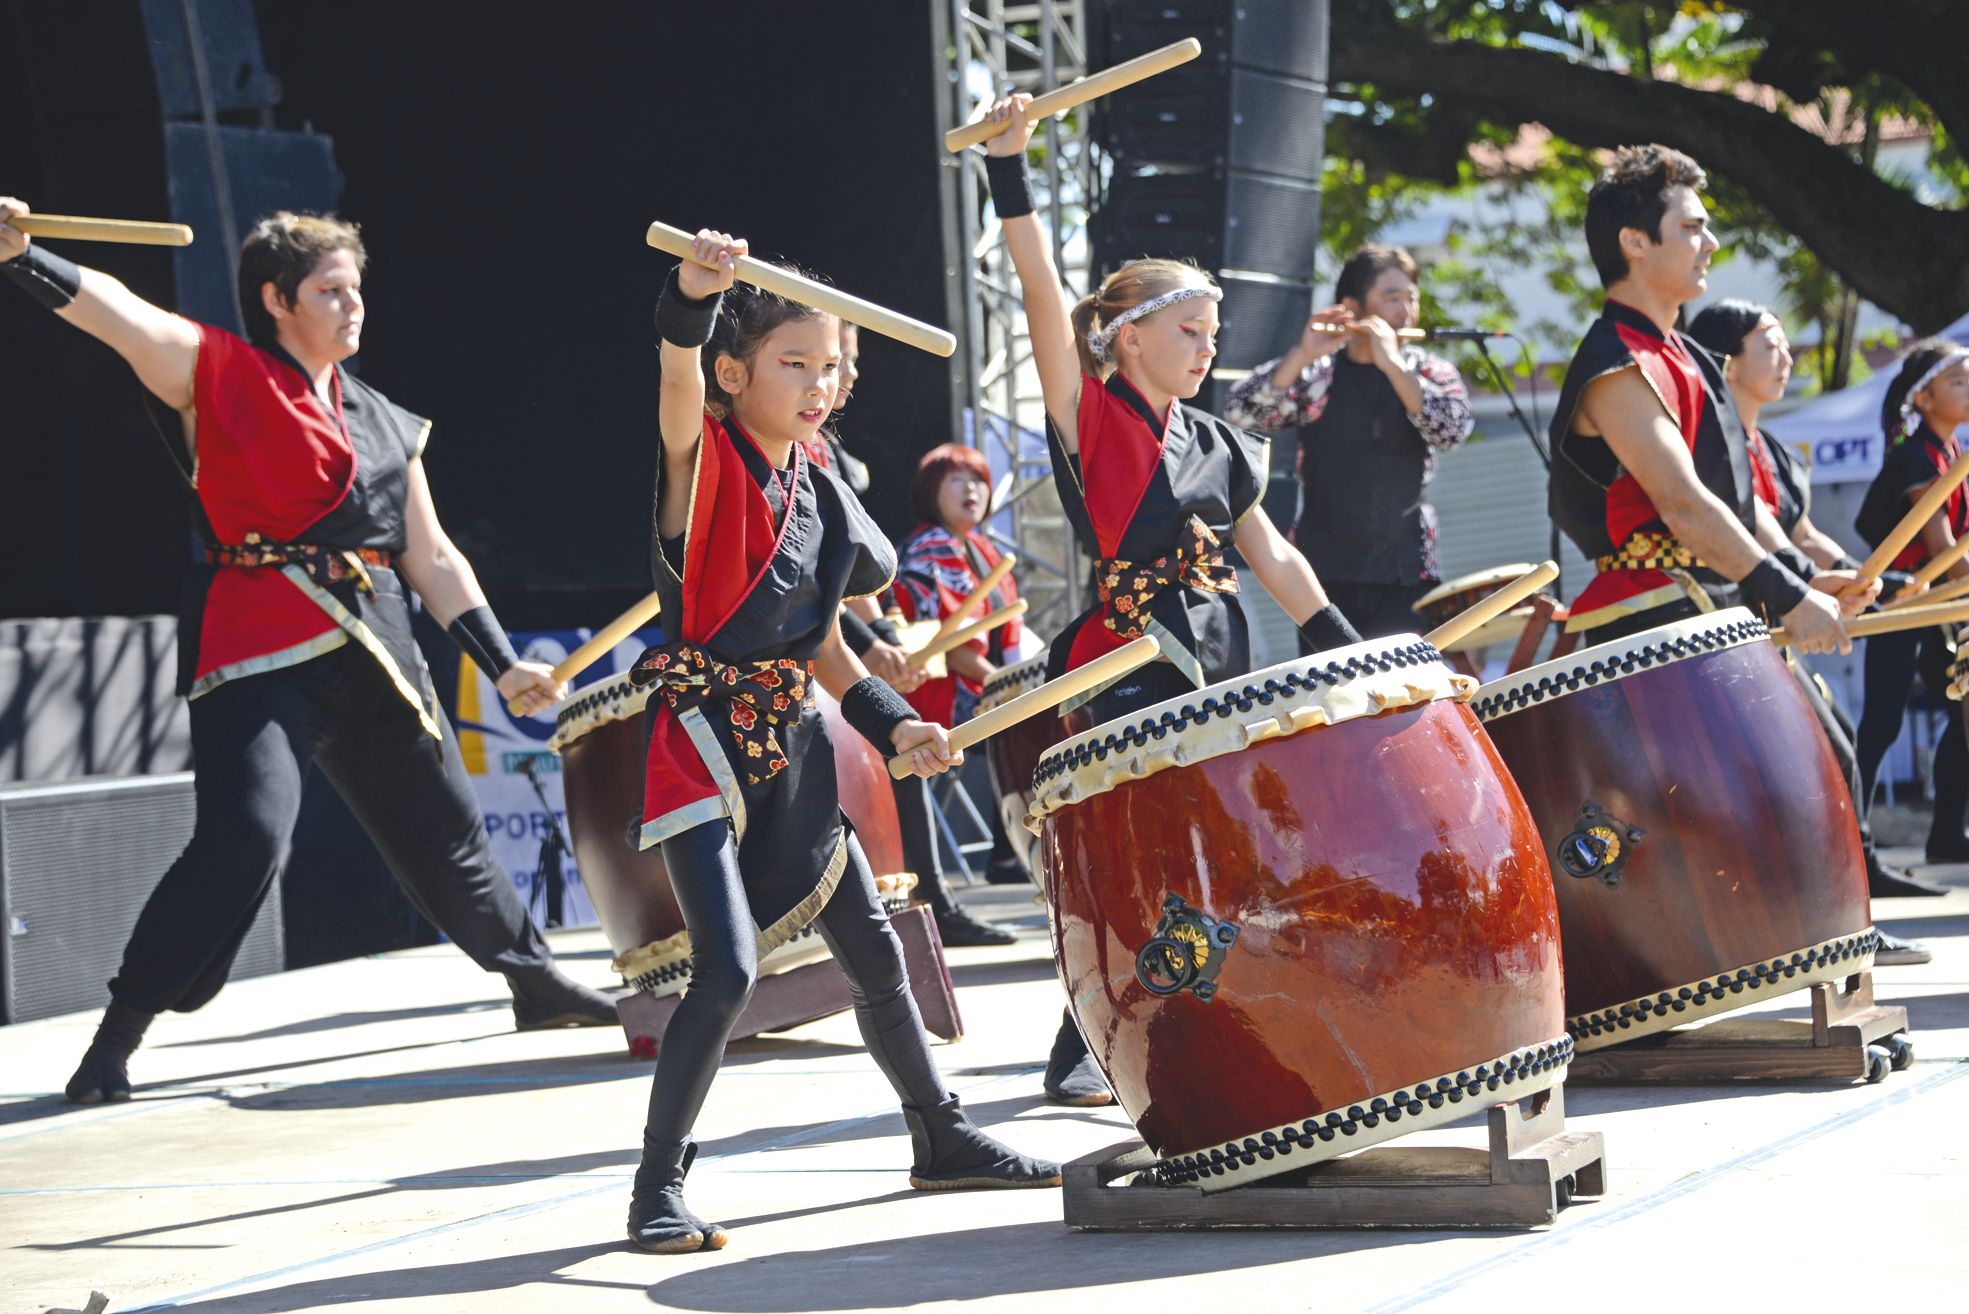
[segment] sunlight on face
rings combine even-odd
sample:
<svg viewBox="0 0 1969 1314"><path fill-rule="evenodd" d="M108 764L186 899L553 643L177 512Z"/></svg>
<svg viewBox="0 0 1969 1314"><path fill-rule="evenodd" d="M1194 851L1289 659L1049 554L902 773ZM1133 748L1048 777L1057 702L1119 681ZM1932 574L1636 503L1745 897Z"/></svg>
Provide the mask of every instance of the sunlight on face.
<svg viewBox="0 0 1969 1314"><path fill-rule="evenodd" d="M836 402L841 358L838 322L832 315L818 315L780 325L766 336L748 364L722 354L717 361L720 383L733 400L733 417L755 437L776 442L801 443L812 439Z"/></svg>
<svg viewBox="0 0 1969 1314"><path fill-rule="evenodd" d="M1397 330L1412 326L1419 318L1419 294L1416 282L1400 268L1385 270L1376 280L1357 307L1350 306L1357 314L1377 316Z"/></svg>
<svg viewBox="0 0 1969 1314"><path fill-rule="evenodd" d="M1706 290L1709 259L1721 245L1709 228L1709 215L1696 191L1677 184L1665 193L1666 206L1656 241L1636 229L1623 229L1623 248L1631 259L1630 277L1653 290L1656 295L1677 305L1696 298Z"/></svg>
<svg viewBox="0 0 1969 1314"><path fill-rule="evenodd" d="M275 320L280 341L296 357L305 362L339 362L358 352L364 317L364 305L361 293L362 274L353 252L338 249L323 256L297 289L293 306L282 305L278 292L270 283L264 286L263 296Z"/></svg>
<svg viewBox="0 0 1969 1314"><path fill-rule="evenodd" d="M1728 366L1729 382L1760 404L1770 404L1782 398L1791 375L1793 359L1783 327L1775 317L1765 314L1746 337L1737 354L1731 357Z"/></svg>
<svg viewBox="0 0 1969 1314"><path fill-rule="evenodd" d="M1945 437L1952 434L1956 427L1969 422L1969 359L1959 359L1914 397L1915 407L1926 419L1930 425Z"/></svg>
<svg viewBox="0 0 1969 1314"><path fill-rule="evenodd" d="M1204 297L1184 299L1122 327L1115 340L1116 361L1129 378L1146 386L1145 390L1179 399L1194 398L1207 379L1211 362L1217 354L1215 339L1221 325L1217 301Z"/></svg>

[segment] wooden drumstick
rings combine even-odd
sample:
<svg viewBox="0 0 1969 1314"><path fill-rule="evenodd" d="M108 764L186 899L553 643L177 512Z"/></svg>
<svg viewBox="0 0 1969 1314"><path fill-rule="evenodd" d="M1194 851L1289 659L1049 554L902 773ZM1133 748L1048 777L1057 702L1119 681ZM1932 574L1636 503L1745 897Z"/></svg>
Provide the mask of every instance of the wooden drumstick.
<svg viewBox="0 0 1969 1314"><path fill-rule="evenodd" d="M1025 110L1027 120L1035 124L1086 102L1107 95L1196 58L1201 52L1201 43L1194 38L1187 38L1089 75L1035 98ZM950 130L944 137L947 151L956 153L1000 135L1010 127L1010 122L999 124L982 119Z"/></svg>
<svg viewBox="0 0 1969 1314"><path fill-rule="evenodd" d="M1070 698L1122 676L1160 656L1160 644L1154 636L1148 634L981 715L950 732L948 741L953 750L964 750L1002 730L1055 707ZM901 780L913 774L908 757L900 755L887 762L890 775Z"/></svg>
<svg viewBox="0 0 1969 1314"><path fill-rule="evenodd" d="M652 592L597 632L553 667L553 675L557 683L566 684L606 653L655 618L661 612L658 593ZM518 698L507 702L508 711L516 716L523 715Z"/></svg>
<svg viewBox="0 0 1969 1314"><path fill-rule="evenodd" d="M190 226L176 223L126 220L47 214L27 214L9 221L10 226L32 237L58 239L178 247L189 246L194 239Z"/></svg>
<svg viewBox="0 0 1969 1314"><path fill-rule="evenodd" d="M736 262L736 278L946 359L954 354L956 343L953 334L750 256L740 256ZM648 245L683 259L692 259L693 235L659 221L651 223L645 236Z"/></svg>
<svg viewBox="0 0 1969 1314"><path fill-rule="evenodd" d="M1947 626L1969 622L1969 599L1945 604L1919 607L1907 607L1862 616L1844 622L1844 630L1849 638L1857 639L1934 626ZM1791 642L1790 636L1781 628L1773 628L1770 635L1772 642L1785 647Z"/></svg>
<svg viewBox="0 0 1969 1314"><path fill-rule="evenodd" d="M1923 592L1903 592L1892 601L1882 605L1882 611L1901 611L1912 605L1935 605L1969 595L1969 575Z"/></svg>
<svg viewBox="0 0 1969 1314"><path fill-rule="evenodd" d="M1913 595L1921 586L1930 585L1945 574L1948 569L1969 553L1969 535L1955 541L1951 546L1924 563L1914 573L1912 583L1895 597L1897 603Z"/></svg>
<svg viewBox="0 0 1969 1314"><path fill-rule="evenodd" d="M1965 450L1937 480L1929 486L1907 514L1865 560L1858 573L1859 582L1864 584L1878 577L1919 533L1928 520L1941 509L1955 489L1969 476L1969 450Z"/></svg>
<svg viewBox="0 0 1969 1314"><path fill-rule="evenodd" d="M908 654L908 661L913 668L922 669L932 660L981 636L1013 619L1023 615L1029 605L1026 599L1020 599L961 629L938 635L921 648Z"/></svg>
<svg viewBox="0 0 1969 1314"><path fill-rule="evenodd" d="M960 624L973 608L987 601L1010 572L1017 561L1016 553L1006 552L974 589L970 591L939 626L937 636L942 637Z"/></svg>
<svg viewBox="0 0 1969 1314"><path fill-rule="evenodd" d="M1439 649L1445 649L1490 620L1529 598L1544 586L1557 578L1559 569L1555 561L1547 560L1454 617L1425 636L1425 640Z"/></svg>

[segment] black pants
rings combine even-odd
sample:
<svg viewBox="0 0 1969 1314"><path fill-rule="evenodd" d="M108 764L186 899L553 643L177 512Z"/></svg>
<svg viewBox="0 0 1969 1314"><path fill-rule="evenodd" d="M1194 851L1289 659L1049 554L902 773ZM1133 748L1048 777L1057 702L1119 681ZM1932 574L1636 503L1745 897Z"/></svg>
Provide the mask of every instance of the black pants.
<svg viewBox="0 0 1969 1314"><path fill-rule="evenodd" d="M687 991L667 1027L659 1050L645 1134L650 1142L672 1143L688 1137L715 1076L732 1029L749 1000L758 976L757 930L740 877L735 836L727 819L703 823L662 842L662 854L692 942L692 975ZM926 1108L942 1103L946 1093L909 986L901 943L884 912L860 844L849 834L849 863L835 892L816 918L818 931L846 977L864 1042L905 1104Z"/></svg>
<svg viewBox="0 0 1969 1314"><path fill-rule="evenodd" d="M524 969L548 962L547 946L525 912L510 877L493 855L451 725L442 720L443 742L432 739L373 658L353 643L298 665L231 680L190 703L190 726L196 766L194 835L147 900L109 990L117 1000L145 1012L197 1010L217 995L266 895L287 863L308 767L317 766L345 799L420 912L487 971Z"/></svg>
<svg viewBox="0 0 1969 1314"><path fill-rule="evenodd" d="M1943 630L1933 628L1868 638L1864 661L1864 703L1857 738L1858 769L1868 808L1872 801L1881 761L1901 730L1913 677L1918 673L1930 698L1948 710L1947 726L1934 754L1935 813L1927 846L1939 853L1963 848L1965 808L1969 806L1969 749L1960 708L1944 701L1948 665L1952 659Z"/></svg>
<svg viewBox="0 0 1969 1314"><path fill-rule="evenodd" d="M1408 584L1376 584L1324 580L1322 584L1331 601L1366 640L1404 633L1421 633L1430 626L1412 610L1413 604L1438 585L1430 581ZM1311 647L1301 638L1301 655L1311 655Z"/></svg>

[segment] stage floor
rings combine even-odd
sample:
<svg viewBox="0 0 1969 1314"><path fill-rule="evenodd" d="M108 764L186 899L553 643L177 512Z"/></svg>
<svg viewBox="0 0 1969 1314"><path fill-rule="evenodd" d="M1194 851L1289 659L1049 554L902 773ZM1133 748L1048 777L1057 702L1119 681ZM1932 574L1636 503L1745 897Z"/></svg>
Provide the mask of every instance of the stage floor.
<svg viewBox="0 0 1969 1314"><path fill-rule="evenodd" d="M887 1086L860 1050L849 1015L733 1046L698 1132L705 1148L689 1183L692 1206L735 1230L722 1253L676 1257L643 1256L622 1239L651 1065L627 1058L615 1030L514 1034L502 984L448 948L413 951L236 983L202 1013L162 1018L132 1068L140 1088L131 1104L74 1110L56 1095L94 1026L88 1015L0 1028L0 1314L79 1306L98 1288L113 1310L298 1311L337 1305L377 1311L848 1311L966 1302L980 1310L1461 1310L1589 1305L1604 1310L1863 1301L1896 1308L1959 1301L1969 1260L1969 866L1934 871L1957 888L1947 899L1881 901L1879 922L1936 950L1930 966L1878 969L1879 999L1909 1007L1919 1061L1876 1086L1568 1090L1569 1121L1606 1135L1611 1191L1542 1233L1078 1234L1062 1226L1058 1191L917 1194L907 1189L908 1138ZM1130 1131L1118 1110L1061 1110L1043 1102L1038 1074L1061 1007L1039 916L1028 891L978 886L965 899L1024 928L1017 946L951 953L969 1035L937 1052L952 1084L978 1119L1021 1149L1066 1160L1109 1146ZM599 985L610 975L598 933L554 937L569 971ZM1404 1141L1483 1144L1473 1123ZM1801 994L1770 1011L1808 1017Z"/></svg>

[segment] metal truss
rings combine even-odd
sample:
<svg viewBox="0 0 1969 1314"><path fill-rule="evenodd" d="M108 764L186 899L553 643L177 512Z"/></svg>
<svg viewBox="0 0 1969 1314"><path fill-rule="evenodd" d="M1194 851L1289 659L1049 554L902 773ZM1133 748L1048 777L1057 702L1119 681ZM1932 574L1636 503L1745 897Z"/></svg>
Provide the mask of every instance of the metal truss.
<svg viewBox="0 0 1969 1314"><path fill-rule="evenodd" d="M1053 634L1082 609L1087 572L1053 486L1044 437L1044 412L1014 275L989 198L980 151L944 156L940 195L947 270L948 322L960 342L953 361L951 431L985 452L996 470L1012 472L1010 491L999 503L1012 513L1010 543L1021 557L1020 588L1030 602L1029 621L1040 634ZM1039 95L1087 73L1086 0L931 0L939 134L968 121L994 98L1019 90ZM1035 199L1051 233L1056 262L1075 297L1087 289L1091 254L1086 225L1099 174L1083 111L1046 121L1035 147Z"/></svg>

